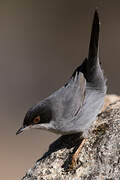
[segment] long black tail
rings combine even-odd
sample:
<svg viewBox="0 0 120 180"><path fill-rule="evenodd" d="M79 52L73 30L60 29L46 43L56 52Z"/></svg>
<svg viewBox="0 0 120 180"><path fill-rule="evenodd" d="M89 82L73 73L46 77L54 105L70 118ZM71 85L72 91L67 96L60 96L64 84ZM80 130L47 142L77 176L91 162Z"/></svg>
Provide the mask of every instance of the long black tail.
<svg viewBox="0 0 120 180"><path fill-rule="evenodd" d="M98 54L98 49L99 35L100 26L98 13L99 12L95 11L94 16L92 27L91 35L89 47L88 59L90 62L90 60L94 61L96 58Z"/></svg>
<svg viewBox="0 0 120 180"><path fill-rule="evenodd" d="M72 76L74 77L76 73L82 72L84 75L87 81L93 81L94 75L95 77L96 66L99 60L97 57L98 55L98 48L99 36L99 32L100 28L99 19L98 13L99 12L95 11L93 21L91 35L89 47L88 59L87 57L80 66L76 68Z"/></svg>

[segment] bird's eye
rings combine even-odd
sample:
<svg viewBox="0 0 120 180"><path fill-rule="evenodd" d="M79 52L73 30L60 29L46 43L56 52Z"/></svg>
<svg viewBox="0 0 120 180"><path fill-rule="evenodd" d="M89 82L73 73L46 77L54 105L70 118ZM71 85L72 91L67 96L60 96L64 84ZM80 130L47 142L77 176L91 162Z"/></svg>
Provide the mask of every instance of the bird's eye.
<svg viewBox="0 0 120 180"><path fill-rule="evenodd" d="M36 124L40 122L40 116L38 116L34 118L33 123L34 123Z"/></svg>

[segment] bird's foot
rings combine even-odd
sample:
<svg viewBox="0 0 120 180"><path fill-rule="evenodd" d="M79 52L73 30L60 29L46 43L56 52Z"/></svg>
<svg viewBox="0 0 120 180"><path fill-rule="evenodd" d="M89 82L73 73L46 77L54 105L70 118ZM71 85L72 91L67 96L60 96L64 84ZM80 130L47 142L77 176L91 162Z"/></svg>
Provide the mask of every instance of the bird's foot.
<svg viewBox="0 0 120 180"><path fill-rule="evenodd" d="M68 169L70 171L76 168L78 159L79 157L79 155L86 140L87 139L83 139L81 143L75 152L72 157L72 159Z"/></svg>

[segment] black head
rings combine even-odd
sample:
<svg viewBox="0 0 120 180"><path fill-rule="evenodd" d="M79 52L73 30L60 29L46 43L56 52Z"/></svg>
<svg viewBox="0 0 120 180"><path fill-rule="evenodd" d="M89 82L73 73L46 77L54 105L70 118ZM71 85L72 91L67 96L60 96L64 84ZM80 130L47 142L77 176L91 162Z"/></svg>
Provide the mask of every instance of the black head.
<svg viewBox="0 0 120 180"><path fill-rule="evenodd" d="M23 126L15 133L18 134L19 134L25 130L31 128L37 128L36 124L37 125L38 125L39 129L40 127L39 125L49 123L52 118L52 112L50 108L51 107L47 105L49 104L43 103L39 103L41 104L38 104L29 109L25 116L23 123Z"/></svg>

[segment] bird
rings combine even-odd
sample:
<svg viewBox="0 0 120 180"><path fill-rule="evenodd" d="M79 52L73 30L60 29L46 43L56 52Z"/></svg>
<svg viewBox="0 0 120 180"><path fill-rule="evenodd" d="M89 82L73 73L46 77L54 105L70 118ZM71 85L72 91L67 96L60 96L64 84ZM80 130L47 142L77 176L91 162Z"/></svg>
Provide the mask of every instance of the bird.
<svg viewBox="0 0 120 180"><path fill-rule="evenodd" d="M32 106L27 112L24 119L22 126L15 134L19 134L27 130L32 128L39 129L44 129L58 134L65 135L69 135L78 133L82 133L84 138L78 149L75 153L77 153L73 157L72 163L74 164L77 158L76 158L85 142L86 137L87 138L89 130L92 124L96 119L101 110L104 103L104 98L106 94L107 88L106 83L106 79L105 77L99 61L99 34L100 28L99 15L97 10L95 10L93 20L90 41L89 46L88 55L78 67L73 71L72 75L66 83L59 89L46 98L42 100L38 103Z"/></svg>

